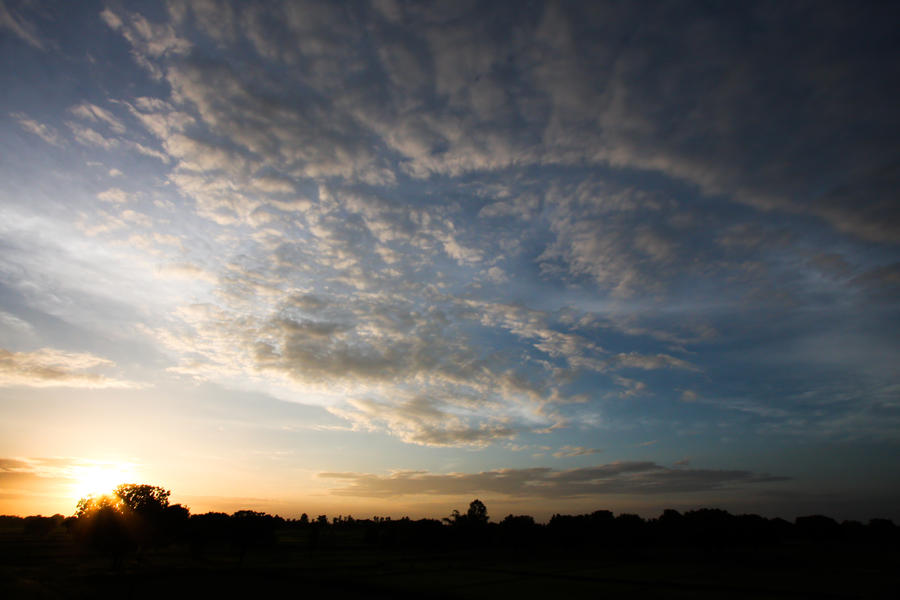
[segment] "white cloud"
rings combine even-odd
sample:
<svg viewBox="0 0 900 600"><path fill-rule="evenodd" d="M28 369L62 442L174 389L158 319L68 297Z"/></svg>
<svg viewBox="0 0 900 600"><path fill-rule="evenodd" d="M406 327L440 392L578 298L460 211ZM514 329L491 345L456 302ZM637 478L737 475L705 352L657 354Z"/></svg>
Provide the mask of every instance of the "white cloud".
<svg viewBox="0 0 900 600"><path fill-rule="evenodd" d="M119 144L119 140L105 136L94 129L72 122L67 122L66 124L72 132L75 140L84 145L89 146L97 146L109 150L115 147Z"/></svg>
<svg viewBox="0 0 900 600"><path fill-rule="evenodd" d="M161 57L185 54L191 49L191 43L177 35L173 26L165 23L152 23L143 16L137 13L126 13L118 14L107 7L100 14L101 19L112 29L119 32L128 40L132 47L134 59L156 77L162 77L162 71L151 61Z"/></svg>
<svg viewBox="0 0 900 600"><path fill-rule="evenodd" d="M517 429L499 419L492 419L483 414L476 414L469 411L460 412L461 407L450 402L445 405L420 396L401 403L381 403L368 400L351 400L349 408L332 408L332 413L347 419L365 429L377 430L382 426L393 435L408 443L435 446L484 446L500 440L513 437L518 433Z"/></svg>
<svg viewBox="0 0 900 600"><path fill-rule="evenodd" d="M191 281L199 280L209 283L215 283L219 280L215 274L201 267L191 263L170 263L158 266L156 272L159 277L173 279L181 279ZM174 241L165 238L161 238L164 243L170 243Z"/></svg>
<svg viewBox="0 0 900 600"><path fill-rule="evenodd" d="M119 188L111 188L97 194L97 197L101 200L112 203L124 204L130 201L130 194Z"/></svg>

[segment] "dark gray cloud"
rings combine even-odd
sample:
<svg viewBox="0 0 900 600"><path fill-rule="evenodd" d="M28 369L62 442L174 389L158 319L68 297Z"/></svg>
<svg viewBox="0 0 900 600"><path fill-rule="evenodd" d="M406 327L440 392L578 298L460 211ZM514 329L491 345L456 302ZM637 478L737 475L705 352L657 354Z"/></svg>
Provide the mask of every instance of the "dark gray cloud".
<svg viewBox="0 0 900 600"><path fill-rule="evenodd" d="M666 494L700 492L741 487L747 485L784 481L788 478L739 470L725 470L669 468L647 461L624 461L584 468L558 470L542 467L519 469L504 469L467 474L436 474L419 471L403 471L384 476L360 473L320 473L319 477L337 480L345 485L331 490L335 495L386 497L409 495L450 495L492 493L521 497L556 499L607 494Z"/></svg>
<svg viewBox="0 0 900 600"><path fill-rule="evenodd" d="M553 453L553 456L559 458L564 458L598 454L604 451L598 448L589 448L578 446L571 446L567 445L560 448L557 452Z"/></svg>

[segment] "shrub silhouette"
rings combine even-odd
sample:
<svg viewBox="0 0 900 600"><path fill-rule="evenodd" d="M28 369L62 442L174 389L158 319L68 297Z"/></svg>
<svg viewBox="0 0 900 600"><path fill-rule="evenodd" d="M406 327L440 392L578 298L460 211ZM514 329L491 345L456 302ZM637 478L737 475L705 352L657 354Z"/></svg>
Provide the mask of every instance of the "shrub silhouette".
<svg viewBox="0 0 900 600"><path fill-rule="evenodd" d="M274 517L265 513L249 510L241 510L234 513L231 518L231 538L239 551L240 562L243 563L246 554L250 547L275 544L275 528L284 522L280 517Z"/></svg>
<svg viewBox="0 0 900 600"><path fill-rule="evenodd" d="M527 544L539 534L539 528L532 517L528 515L515 515L509 514L499 523L499 527L501 543L508 546L517 547Z"/></svg>
<svg viewBox="0 0 900 600"><path fill-rule="evenodd" d="M219 512L209 512L203 514L191 515L187 527L187 535L193 555L198 558L204 555L207 546L226 542L231 538L229 529L231 521L229 515Z"/></svg>
<svg viewBox="0 0 900 600"><path fill-rule="evenodd" d="M839 524L832 518L821 515L810 515L812 516L797 517L795 520L795 528L802 536L817 542L833 541L841 539L841 530Z"/></svg>
<svg viewBox="0 0 900 600"><path fill-rule="evenodd" d="M46 537L64 522L64 516L57 514L51 517L35 516L31 516L25 517L23 530L26 535L42 538Z"/></svg>

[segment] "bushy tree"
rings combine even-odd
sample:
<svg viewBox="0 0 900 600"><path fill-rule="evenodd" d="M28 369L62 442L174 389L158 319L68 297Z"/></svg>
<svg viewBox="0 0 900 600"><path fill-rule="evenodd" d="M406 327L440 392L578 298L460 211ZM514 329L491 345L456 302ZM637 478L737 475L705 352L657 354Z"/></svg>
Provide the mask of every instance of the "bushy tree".
<svg viewBox="0 0 900 600"><path fill-rule="evenodd" d="M489 518L487 512L486 506L480 500L476 499L471 502L465 515L461 514L458 510L453 510L450 517L446 517L442 520L452 525L461 526L475 526L487 524Z"/></svg>
<svg viewBox="0 0 900 600"><path fill-rule="evenodd" d="M116 496L105 495L97 497L90 496L79 500L76 512L76 518L70 530L77 540L92 550L109 556L114 567L118 567L124 555L134 550L137 543L120 499Z"/></svg>
<svg viewBox="0 0 900 600"><path fill-rule="evenodd" d="M149 515L163 512L169 505L170 491L160 487L144 484L122 484L115 489L114 494L120 501L125 508L136 513Z"/></svg>
<svg viewBox="0 0 900 600"><path fill-rule="evenodd" d="M170 492L161 487L144 484L124 484L117 487L112 494L82 498L78 503L72 531L76 537L92 549L111 555L115 566L119 563L124 554L135 550L142 551L150 546L161 545L180 537L186 526L189 515L188 509L179 504L169 505Z"/></svg>
<svg viewBox="0 0 900 600"><path fill-rule="evenodd" d="M470 504L466 514L467 520L474 524L486 524L489 518L487 512L486 506L479 500L475 498Z"/></svg>

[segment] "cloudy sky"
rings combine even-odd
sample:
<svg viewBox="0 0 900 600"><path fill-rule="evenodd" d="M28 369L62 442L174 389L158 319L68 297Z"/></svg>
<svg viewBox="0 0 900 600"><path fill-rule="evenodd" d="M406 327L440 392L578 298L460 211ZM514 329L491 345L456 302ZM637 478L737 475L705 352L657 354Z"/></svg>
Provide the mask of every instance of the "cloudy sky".
<svg viewBox="0 0 900 600"><path fill-rule="evenodd" d="M652 515L663 508L708 506L787 517L818 512L843 518L900 517L900 111L896 5L852 2L635 3L453 2L47 2L2 0L0 14L0 513L72 513L78 497L115 478L163 485L195 511L249 508L282 513L443 516L479 496L494 516L611 509Z"/></svg>

